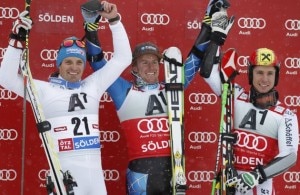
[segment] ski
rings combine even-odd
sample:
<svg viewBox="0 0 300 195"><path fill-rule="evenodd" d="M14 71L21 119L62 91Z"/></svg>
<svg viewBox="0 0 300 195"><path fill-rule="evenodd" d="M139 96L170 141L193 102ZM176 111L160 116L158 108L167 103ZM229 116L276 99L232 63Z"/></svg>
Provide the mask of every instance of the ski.
<svg viewBox="0 0 300 195"><path fill-rule="evenodd" d="M25 40L26 46L21 57L20 68L24 81L24 87L27 93L24 99L27 97L29 98L34 115L37 127L43 146L44 150L50 170L50 174L47 178L47 190L49 194L66 195L74 195L73 186L77 185L68 171L64 172L62 170L58 156L56 152L55 152L53 140L50 134L51 124L45 118L42 107L38 98L38 96L33 80L29 65L29 42L28 33L27 31ZM31 0L25 0L25 8L30 14L30 8Z"/></svg>
<svg viewBox="0 0 300 195"><path fill-rule="evenodd" d="M184 142L184 82L184 68L182 62L182 56L181 52L178 48L174 47L169 47L165 52L163 57L165 74L165 88L167 100L167 109L169 126L170 134L171 150L172 172L172 195L184 195L186 191L187 187L187 181L185 175L185 165Z"/></svg>
<svg viewBox="0 0 300 195"><path fill-rule="evenodd" d="M221 112L219 140L218 144L217 155L215 170L215 176L212 183L212 188L211 195L234 195L235 191L234 187L230 187L226 185L226 181L236 175L236 172L233 166L233 154L232 145L236 142L237 138L236 134L231 133L233 129L234 109L234 77L238 74L235 68L234 69L237 60L237 56L234 49L228 49L222 57L221 66L222 94L221 97ZM221 164L219 163L221 159Z"/></svg>

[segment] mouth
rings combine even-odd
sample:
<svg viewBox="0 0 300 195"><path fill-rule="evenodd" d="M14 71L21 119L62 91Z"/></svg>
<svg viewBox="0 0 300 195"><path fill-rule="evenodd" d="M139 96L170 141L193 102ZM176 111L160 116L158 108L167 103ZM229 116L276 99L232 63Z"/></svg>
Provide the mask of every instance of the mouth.
<svg viewBox="0 0 300 195"><path fill-rule="evenodd" d="M68 74L73 75L78 75L80 73L76 72L68 72Z"/></svg>
<svg viewBox="0 0 300 195"><path fill-rule="evenodd" d="M152 76L156 74L157 73L153 72L152 73L148 73L146 74Z"/></svg>

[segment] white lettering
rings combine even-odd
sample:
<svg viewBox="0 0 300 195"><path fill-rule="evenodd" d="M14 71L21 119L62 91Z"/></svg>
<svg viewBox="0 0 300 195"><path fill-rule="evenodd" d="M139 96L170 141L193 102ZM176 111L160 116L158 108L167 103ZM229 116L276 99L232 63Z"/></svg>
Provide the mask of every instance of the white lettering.
<svg viewBox="0 0 300 195"><path fill-rule="evenodd" d="M246 32L241 31L240 30L239 35L248 35L246 36L251 35L251 32L249 31L244 31Z"/></svg>
<svg viewBox="0 0 300 195"><path fill-rule="evenodd" d="M50 15L49 13L45 13L43 16L43 14L39 14L38 18L40 19L38 21L44 22L59 23L74 23L74 16L57 15Z"/></svg>
<svg viewBox="0 0 300 195"><path fill-rule="evenodd" d="M288 37L298 37L298 33L294 32L296 33L289 33L289 32L285 35Z"/></svg>
<svg viewBox="0 0 300 195"><path fill-rule="evenodd" d="M239 164L247 164L253 166L255 166L259 164L264 164L263 162L263 158L246 157L244 157L246 156L236 156L235 158L235 162Z"/></svg>

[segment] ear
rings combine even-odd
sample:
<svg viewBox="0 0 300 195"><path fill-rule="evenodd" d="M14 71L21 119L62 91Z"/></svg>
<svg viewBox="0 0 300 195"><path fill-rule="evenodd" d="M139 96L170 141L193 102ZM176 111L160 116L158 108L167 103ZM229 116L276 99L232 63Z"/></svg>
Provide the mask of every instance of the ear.
<svg viewBox="0 0 300 195"><path fill-rule="evenodd" d="M138 72L137 66L135 65L132 66L132 71L134 72Z"/></svg>

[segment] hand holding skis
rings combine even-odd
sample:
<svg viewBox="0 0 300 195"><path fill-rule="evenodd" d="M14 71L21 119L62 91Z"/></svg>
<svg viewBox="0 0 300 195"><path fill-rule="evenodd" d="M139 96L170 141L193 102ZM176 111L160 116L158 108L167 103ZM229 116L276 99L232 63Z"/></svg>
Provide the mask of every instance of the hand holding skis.
<svg viewBox="0 0 300 195"><path fill-rule="evenodd" d="M228 19L227 12L225 9L221 9L221 11L217 12L212 15L212 24L211 22L212 32L211 37L210 39L218 45L223 45L227 36L228 33L232 26L234 22L234 16L232 16L229 18Z"/></svg>
<svg viewBox="0 0 300 195"><path fill-rule="evenodd" d="M210 25L212 16L214 13L218 12L223 8L227 9L230 5L228 1L224 0L210 0L210 1L207 7L203 21L203 23L205 23L209 25Z"/></svg>
<svg viewBox="0 0 300 195"><path fill-rule="evenodd" d="M26 45L25 43L27 31L28 33L31 28L32 28L32 22L31 18L27 17L29 12L27 11L22 11L16 21L13 24L13 26L12 31L9 37L10 37L9 44L10 46L21 49L24 49Z"/></svg>
<svg viewBox="0 0 300 195"><path fill-rule="evenodd" d="M226 184L229 186L234 186L235 184L235 188L237 189L237 191L245 194L259 184L260 184L266 180L266 176L263 170L258 168L254 170L254 171L242 173L237 176L227 180Z"/></svg>

